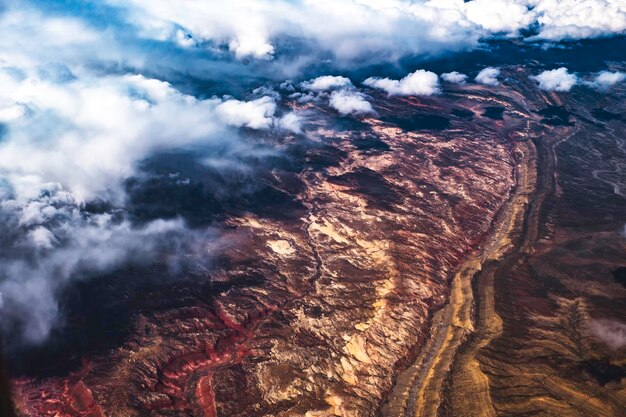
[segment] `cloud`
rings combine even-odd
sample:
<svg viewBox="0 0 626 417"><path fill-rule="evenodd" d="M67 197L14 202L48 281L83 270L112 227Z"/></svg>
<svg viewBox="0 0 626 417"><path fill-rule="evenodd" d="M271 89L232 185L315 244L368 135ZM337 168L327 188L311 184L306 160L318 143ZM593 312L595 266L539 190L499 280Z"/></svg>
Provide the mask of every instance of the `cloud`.
<svg viewBox="0 0 626 417"><path fill-rule="evenodd" d="M578 79L575 74L568 73L567 68L563 67L557 69L545 71L536 76L532 76L529 78L536 80L539 84L540 89L548 91L552 91L567 92L577 83Z"/></svg>
<svg viewBox="0 0 626 417"><path fill-rule="evenodd" d="M526 2L534 7L533 12L540 29L539 34L531 38L531 40L546 40L557 41L567 39L583 39L622 33L626 30L626 5L623 1L607 0L536 0Z"/></svg>
<svg viewBox="0 0 626 417"><path fill-rule="evenodd" d="M626 6L623 2L610 0L475 0L466 2L462 6L457 2L452 3L457 10L463 10L467 20L478 25L492 33L504 33L510 35L516 35L520 30L534 26L538 28L539 34L527 38L532 41L544 40L555 41L575 39L584 39L626 32Z"/></svg>
<svg viewBox="0 0 626 417"><path fill-rule="evenodd" d="M496 86L500 84L497 78L500 74L500 69L492 67L488 67L481 70L475 78L475 81L481 84Z"/></svg>
<svg viewBox="0 0 626 417"><path fill-rule="evenodd" d="M626 80L626 73L620 72L618 71L614 72L606 71L602 71L596 75L592 82L586 83L600 90L606 90L613 86Z"/></svg>
<svg viewBox="0 0 626 417"><path fill-rule="evenodd" d="M24 105L20 104L13 104L0 109L0 123L9 123L18 119L24 116L28 109Z"/></svg>
<svg viewBox="0 0 626 417"><path fill-rule="evenodd" d="M463 10L467 19L471 22L479 25L483 28L493 33L505 33L514 34L533 23L534 18L534 14L527 6L524 2L511 0L473 0L475 1L464 2L462 6L459 2L453 2L459 10Z"/></svg>
<svg viewBox="0 0 626 417"><path fill-rule="evenodd" d="M588 325L588 330L590 334L603 342L610 348L613 350L617 350L626 347L626 325L616 320L604 319L590 319Z"/></svg>
<svg viewBox="0 0 626 417"><path fill-rule="evenodd" d="M224 122L231 126L240 127L246 127L254 129L267 129L271 127L273 123L273 118L276 108L276 104L273 98L267 96L251 101L247 102L236 100L229 100L219 104L216 108L216 112Z"/></svg>
<svg viewBox="0 0 626 417"><path fill-rule="evenodd" d="M44 61L87 60L86 51L80 50L87 45L92 45L99 42L104 36L80 20L75 18L59 16L47 16L38 10L30 7L26 3L19 6L8 7L4 10L0 10L0 31L4 34L0 39L0 61L17 67L39 65ZM104 59L108 58L109 49L103 47L101 51Z"/></svg>
<svg viewBox="0 0 626 417"><path fill-rule="evenodd" d="M363 94L355 91L344 90L334 91L331 93L329 105L343 115L352 114L361 114L374 113L373 107L365 98Z"/></svg>
<svg viewBox="0 0 626 417"><path fill-rule="evenodd" d="M158 150L217 140L216 134L224 127L215 110L222 102L216 99L198 100L180 93L167 83L137 75L84 78L61 84L50 82L32 74L26 74L24 79L18 79L0 70L0 80L4 87L0 100L0 108L11 108L19 104L27 109L23 114L6 125L7 132L0 146L0 174L12 182L17 177L39 178L41 183L53 181L63 184L74 192L78 198L88 200L110 192L117 192L119 182L133 173L135 163ZM30 195L31 192L15 184L15 193Z"/></svg>
<svg viewBox="0 0 626 417"><path fill-rule="evenodd" d="M454 71L453 72L445 73L441 74L441 78L445 81L450 83L461 84L465 84L467 79L467 75Z"/></svg>
<svg viewBox="0 0 626 417"><path fill-rule="evenodd" d="M178 42L182 32L215 46L225 46L238 58L270 59L282 53L288 38L332 54L336 60L355 62L363 58L391 61L402 56L460 49L476 46L481 38L501 35L518 36L521 30L536 26L540 32L529 40L543 40L580 39L622 33L626 30L626 6L615 0L475 0L471 1L349 0L290 1L286 0L242 0L226 3L215 0L192 0L179 4L164 0L108 0L108 3L124 9L127 20L138 27L144 36L162 40L167 39Z"/></svg>
<svg viewBox="0 0 626 417"><path fill-rule="evenodd" d="M43 341L60 319L57 296L62 289L71 281L109 272L126 264L140 265L154 262L157 257L168 256L171 268L177 268L183 253L187 255L199 255L202 251L202 242L210 237L204 232L196 232L187 229L181 220L157 220L140 227L136 227L111 213L91 214L84 211L81 203L67 190L59 184L50 183L41 185L39 195L31 198L6 197L12 193L6 183L0 190L4 197L0 203L0 232L3 237L0 277L0 326L2 330L13 334L11 343L25 342L36 343Z"/></svg>
<svg viewBox="0 0 626 417"><path fill-rule="evenodd" d="M275 68L258 69L241 62L229 62L223 58L224 52L205 48L200 40L193 38L177 39L177 35L186 33L178 28L172 38L164 41L157 41L141 36L141 30L126 23L124 11L115 9L102 2L91 2L88 6L79 2L44 2L36 0L3 0L0 14L0 66L19 68L28 68L51 81L64 81L90 73L94 75L136 73L150 74L155 78L175 80L181 77L193 76L203 80L222 80L227 76L237 76L248 79L262 70L275 73ZM188 43L183 48L180 43Z"/></svg>
<svg viewBox="0 0 626 417"><path fill-rule="evenodd" d="M394 80L387 78L379 78L373 77L365 80L364 84L373 88L381 89L387 92L390 96L395 95L399 95L403 96L410 95L431 95L440 93L438 76L433 72L422 70L418 70L410 74L400 80Z"/></svg>
<svg viewBox="0 0 626 417"><path fill-rule="evenodd" d="M290 132L298 134L302 132L302 122L301 117L296 114L297 113L289 112L277 121L279 128L283 129Z"/></svg>
<svg viewBox="0 0 626 417"><path fill-rule="evenodd" d="M321 76L311 80L302 83L302 87L308 90L319 92L332 90L340 88L352 87L352 83L350 79L340 76L333 76L327 75L325 76Z"/></svg>
<svg viewBox="0 0 626 417"><path fill-rule="evenodd" d="M429 3L394 0L383 2L379 0L323 0L317 1L259 0L242 0L226 3L213 0L204 1L194 0L176 4L163 0L108 0L110 4L124 9L127 21L139 28L144 36L161 40L170 39L175 40L176 33L182 28L194 37L217 47L225 46L238 58L270 59L282 53L278 45L286 45L285 40L292 39L318 50L331 53L336 60L353 62L364 57L380 60L393 59L413 53L439 51L451 47L456 48L459 44L472 45L478 42L479 34L472 33L471 24L461 15L453 14ZM463 20L463 24L458 23L459 18Z"/></svg>

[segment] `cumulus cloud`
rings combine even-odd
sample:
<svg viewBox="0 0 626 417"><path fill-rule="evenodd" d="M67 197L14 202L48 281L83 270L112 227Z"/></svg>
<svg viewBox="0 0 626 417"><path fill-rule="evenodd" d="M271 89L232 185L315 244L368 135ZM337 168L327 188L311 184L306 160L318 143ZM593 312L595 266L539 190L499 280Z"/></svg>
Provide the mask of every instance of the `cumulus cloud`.
<svg viewBox="0 0 626 417"><path fill-rule="evenodd" d="M567 68L562 67L557 69L545 71L536 76L529 77L538 82L540 90L552 91L567 92L577 83L578 79L576 75L568 72Z"/></svg>
<svg viewBox="0 0 626 417"><path fill-rule="evenodd" d="M350 79L342 76L336 76L325 75L316 78L302 83L302 87L315 92L319 92L332 90L342 88L352 87L352 83Z"/></svg>
<svg viewBox="0 0 626 417"><path fill-rule="evenodd" d="M616 72L606 71L602 71L595 76L592 82L589 83L591 86L601 90L606 90L611 87L626 80L626 73L617 71Z"/></svg>
<svg viewBox="0 0 626 417"><path fill-rule="evenodd" d="M222 103L216 107L216 111L219 116L223 120L229 125L239 127L246 127L254 129L266 129L270 128L273 122L273 116L276 109L276 104L273 98L267 96L251 101L247 102L236 100L229 100Z"/></svg>
<svg viewBox="0 0 626 417"><path fill-rule="evenodd" d="M437 74L429 71L422 70L418 70L410 74L400 80L395 80L387 78L379 78L373 77L365 80L364 84L373 88L381 89L387 92L390 96L395 95L405 96L408 95L431 95L440 93L439 82Z"/></svg>
<svg viewBox="0 0 626 417"><path fill-rule="evenodd" d="M499 85L498 77L500 74L500 69L492 67L488 67L481 70L475 78L475 81L481 84L495 86Z"/></svg>
<svg viewBox="0 0 626 417"><path fill-rule="evenodd" d="M365 114L374 112L372 105L366 100L363 94L355 91L343 90L333 91L330 97L330 106L335 109L340 113L344 115L351 114Z"/></svg>
<svg viewBox="0 0 626 417"><path fill-rule="evenodd" d="M452 2L458 10L463 11L468 21L479 25L483 28L494 33L505 33L514 34L533 23L534 17L534 13L527 7L527 3L521 1L509 0L473 0L475 1L464 2L462 6L459 2Z"/></svg>
<svg viewBox="0 0 626 417"><path fill-rule="evenodd" d="M454 72L445 73L441 74L441 78L445 81L450 83L461 84L465 84L467 79L467 75L465 74L460 73L456 71L452 71Z"/></svg>
<svg viewBox="0 0 626 417"><path fill-rule="evenodd" d="M525 3L534 6L533 13L540 28L539 34L530 39L547 40L582 39L626 32L626 4L622 1L604 0L532 0Z"/></svg>
<svg viewBox="0 0 626 417"><path fill-rule="evenodd" d="M5 107L0 109L0 123L9 123L18 119L24 116L27 110L25 106L21 104L10 104Z"/></svg>
<svg viewBox="0 0 626 417"><path fill-rule="evenodd" d="M584 39L626 32L626 6L622 1L606 0L476 0L467 2L462 7L458 2L454 3L457 10L464 10L467 20L477 24L492 33L505 33L511 35L534 25L538 28L539 33L528 40L544 40L557 41L567 39Z"/></svg>
<svg viewBox="0 0 626 417"><path fill-rule="evenodd" d="M620 322L615 320L605 319L591 319L588 324L588 330L590 334L605 343L610 349L617 350L626 347L626 324Z"/></svg>
<svg viewBox="0 0 626 417"><path fill-rule="evenodd" d="M214 98L202 100L181 93L168 83L138 75L110 76L95 78L82 78L60 84L50 82L33 75L17 78L0 69L0 81L4 87L0 97L0 112L7 129L4 140L0 144L0 174L12 181L14 177L30 177L62 183L83 200L89 200L111 192L118 192L120 182L134 173L137 162L156 152L202 144L223 144L227 135L233 143L238 140L235 133L225 134L226 126L268 129L275 125L276 102L272 97L265 96L251 101L225 100ZM15 185L16 192L21 192L20 186Z"/></svg>
<svg viewBox="0 0 626 417"><path fill-rule="evenodd" d="M21 7L12 6L0 11L0 29L4 35L0 38L0 62L8 63L17 67L39 65L44 61L58 61L80 59L86 58L85 51L80 48L97 43L103 39L103 34L99 33L78 19L59 16L46 16L41 12L25 4ZM109 49L103 47L102 52L106 60L108 56Z"/></svg>
<svg viewBox="0 0 626 417"><path fill-rule="evenodd" d="M291 112L285 115L279 119L277 123L280 128L293 133L302 133L302 120L300 116L295 113Z"/></svg>

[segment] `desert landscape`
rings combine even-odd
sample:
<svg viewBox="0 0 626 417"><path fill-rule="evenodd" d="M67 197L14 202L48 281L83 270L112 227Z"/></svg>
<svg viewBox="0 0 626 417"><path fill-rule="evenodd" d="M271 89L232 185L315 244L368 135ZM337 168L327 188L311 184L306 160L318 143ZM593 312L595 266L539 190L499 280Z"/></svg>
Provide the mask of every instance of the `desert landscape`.
<svg viewBox="0 0 626 417"><path fill-rule="evenodd" d="M143 0L57 1L7 0L0 4L0 381L0 417L626 417L626 4L612 0L480 0L435 2L423 0L240 0L236 2Z"/></svg>
<svg viewBox="0 0 626 417"><path fill-rule="evenodd" d="M269 415L344 416L525 415L621 415L626 400L624 350L613 350L603 342L601 330L624 313L609 307L626 301L626 289L610 275L622 266L625 243L621 215L624 199L619 171L624 155L624 125L620 119L603 120L599 115L623 113L623 100L603 98L589 110L589 95L566 101L557 95L540 93L528 80L524 68L509 68L506 75L520 80L519 89L464 86L437 98L377 98L378 117L364 118L338 131L335 120L322 106L308 109L317 115L311 123L312 143L305 148L293 138L267 138L286 150L285 165L263 173L264 189L242 207L220 207L222 246L205 248L213 261L184 280L139 290L130 286L124 296L95 279L77 290L80 297L99 297L98 308L88 322L75 318L75 331L113 335L110 352L82 355L80 363L57 364L46 378L24 376L15 379L16 407L25 416L260 416ZM138 313L119 319L104 306L123 312L132 307ZM485 117L486 108L500 108L500 116ZM116 329L125 319L126 332ZM151 271L128 271L129 276Z"/></svg>

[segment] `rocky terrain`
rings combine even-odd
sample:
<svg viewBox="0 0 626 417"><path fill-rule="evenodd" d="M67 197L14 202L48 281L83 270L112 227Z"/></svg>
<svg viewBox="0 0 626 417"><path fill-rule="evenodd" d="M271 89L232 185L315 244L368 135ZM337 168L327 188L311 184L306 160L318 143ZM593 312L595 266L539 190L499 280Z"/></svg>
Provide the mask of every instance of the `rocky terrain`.
<svg viewBox="0 0 626 417"><path fill-rule="evenodd" d="M470 257L454 280L449 304L436 317L429 341L413 365L400 374L399 382L385 409L384 415L462 416L620 416L625 415L626 395L624 380L626 373L623 331L625 296L624 287L616 278L623 266L626 247L623 212L624 206L623 181L619 175L624 159L624 127L619 114L623 113L623 99L582 93L566 99L554 93L537 99L538 114L550 116L538 121L550 130L532 132L527 143L530 157L527 171L522 171L516 194L507 207L509 214L494 223L495 233L478 257Z"/></svg>
<svg viewBox="0 0 626 417"><path fill-rule="evenodd" d="M621 167L626 157L624 150L625 127L617 116L604 116L624 113L624 98L582 94L566 99L553 95L545 98L546 105L559 110L567 120L559 129L558 135L534 138L539 156L537 190L529 205L525 224L521 229L519 246L500 264L489 266L477 277L476 286L492 287L491 295L479 295L479 303L493 303L492 312L479 308L477 319L481 329L461 350L448 380L441 415L453 415L464 409L464 415L509 415L620 416L626 414L626 362L623 326L626 301L626 290L614 277L615 271L624 265L626 249L623 218L625 203ZM474 401L472 406L458 394L481 385L488 389L483 402ZM493 321L501 321L501 327L494 330ZM473 363L473 373L467 363Z"/></svg>
<svg viewBox="0 0 626 417"><path fill-rule="evenodd" d="M378 115L360 119L338 118L326 107L309 104L284 103L310 112L307 140L293 136L262 139L282 152L275 165L259 173L260 190L231 205L201 199L197 211L210 210L216 239L205 244L206 258L183 279L143 280L163 275L161 265L125 271L79 284L67 308L72 344L30 354L36 361L23 360L13 379L16 408L21 416L229 416L334 416L623 415L626 402L624 345L613 350L602 338L604 328L624 322L626 289L610 275L624 265L624 185L621 173L625 158L624 96L604 97L592 92L565 100L558 95L539 93L523 68L509 67L504 74L514 81L499 87L460 85L441 96L394 98L369 90Z"/></svg>

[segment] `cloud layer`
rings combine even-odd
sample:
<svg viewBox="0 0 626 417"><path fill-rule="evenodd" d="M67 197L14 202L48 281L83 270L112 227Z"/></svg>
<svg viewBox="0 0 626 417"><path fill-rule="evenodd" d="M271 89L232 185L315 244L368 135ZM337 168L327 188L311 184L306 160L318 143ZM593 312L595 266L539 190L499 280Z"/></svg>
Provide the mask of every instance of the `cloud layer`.
<svg viewBox="0 0 626 417"><path fill-rule="evenodd" d="M14 193L31 197L39 191L31 185L18 184L13 177L39 178L40 182L56 182L64 184L81 200L88 200L108 194L115 194L121 181L134 173L135 163L156 152L198 145L222 144L231 135L231 141L237 141L237 135L225 132L227 126L268 129L274 125L276 108L274 99L267 96L247 102L232 99L224 100L215 98L202 100L181 93L165 82L144 77L140 75L108 76L96 78L83 77L60 84L50 82L34 75L26 74L21 78L0 70L0 80L4 87L0 105L0 112L6 124L6 136L0 146L0 173L14 183Z"/></svg>
<svg viewBox="0 0 626 417"><path fill-rule="evenodd" d="M3 250L0 278L0 308L2 312L1 329L13 335L11 345L21 342L38 343L46 339L55 325L61 320L57 298L60 292L69 282L113 271L123 265L132 264L141 265L153 262L159 257L169 255L172 262L172 269L182 259L181 255L201 250L200 239L193 241L196 232L188 230L180 220L158 220L141 227L134 227L127 221L118 222L111 214L85 215L80 204L73 200L72 196L57 185L49 184L47 197L30 200L23 205L17 203L13 200L4 200L0 208L1 228L5 238L10 235L14 238L12 247Z"/></svg>
<svg viewBox="0 0 626 417"><path fill-rule="evenodd" d="M540 29L539 34L531 39L551 40L551 41L579 39L610 35L626 31L626 3L620 0L531 0L526 3L534 8L528 12L534 14L534 19L539 25Z"/></svg>
<svg viewBox="0 0 626 417"><path fill-rule="evenodd" d="M181 4L162 0L109 0L109 3L127 10L128 21L140 28L144 36L159 39L171 39L186 46L193 44L190 38L217 46L224 45L239 58L252 57L259 59L270 59L281 51L279 46L284 38L300 38L333 55L337 60L351 60L365 56L391 59L410 54L425 53L476 45L480 38L501 34L516 36L520 30L536 25L539 32L530 39L543 40L579 39L621 33L626 30L626 4L617 0L475 0L466 2L461 0L437 1L381 0L301 0L297 1L277 0L242 0L226 3L215 0L190 0Z"/></svg>

